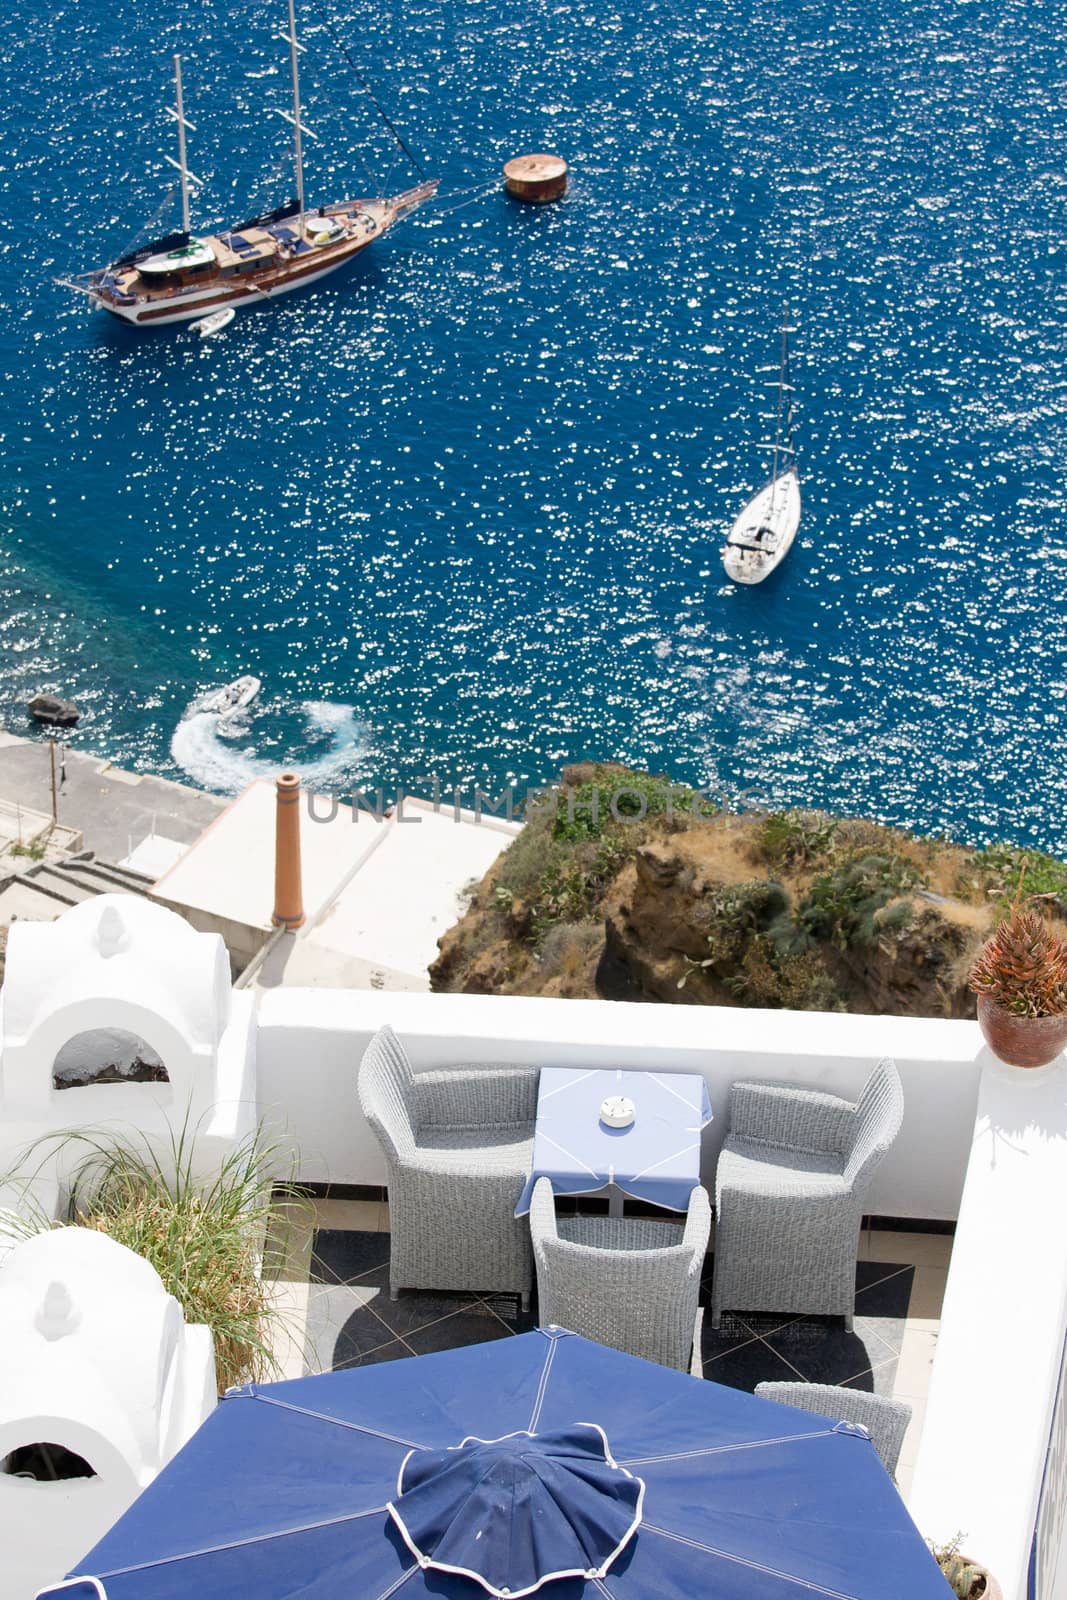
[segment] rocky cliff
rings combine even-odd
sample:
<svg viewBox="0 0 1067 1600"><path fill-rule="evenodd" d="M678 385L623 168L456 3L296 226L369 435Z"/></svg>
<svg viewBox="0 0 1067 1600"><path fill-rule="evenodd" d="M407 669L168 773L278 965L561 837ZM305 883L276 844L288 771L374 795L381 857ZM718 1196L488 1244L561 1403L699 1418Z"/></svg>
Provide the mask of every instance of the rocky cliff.
<svg viewBox="0 0 1067 1600"><path fill-rule="evenodd" d="M442 938L430 980L437 991L501 993L963 1017L975 1014L965 978L973 955L1008 900L1022 888L1053 919L1067 918L1067 867L1035 852L1006 847L975 851L871 823L807 812L732 814L714 810L683 786L614 766L585 764L565 770L558 791L538 808L519 837L474 891L462 920Z"/></svg>

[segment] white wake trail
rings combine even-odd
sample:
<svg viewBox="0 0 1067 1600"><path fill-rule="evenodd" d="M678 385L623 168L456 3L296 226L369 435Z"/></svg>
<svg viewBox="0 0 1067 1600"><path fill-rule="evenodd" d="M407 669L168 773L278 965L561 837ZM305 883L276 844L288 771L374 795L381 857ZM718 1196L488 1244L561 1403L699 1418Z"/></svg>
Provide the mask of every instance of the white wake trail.
<svg viewBox="0 0 1067 1600"><path fill-rule="evenodd" d="M251 717L235 742L232 724L225 739L221 736L219 715L195 710L194 700L175 729L170 745L172 758L200 788L223 793L236 793L257 779L272 779L282 770L295 771L305 786L341 792L354 785L358 764L365 750L365 740L355 707L326 701L302 703L308 734L330 734L330 748L304 761L286 759L283 752L270 756L259 754L252 740Z"/></svg>

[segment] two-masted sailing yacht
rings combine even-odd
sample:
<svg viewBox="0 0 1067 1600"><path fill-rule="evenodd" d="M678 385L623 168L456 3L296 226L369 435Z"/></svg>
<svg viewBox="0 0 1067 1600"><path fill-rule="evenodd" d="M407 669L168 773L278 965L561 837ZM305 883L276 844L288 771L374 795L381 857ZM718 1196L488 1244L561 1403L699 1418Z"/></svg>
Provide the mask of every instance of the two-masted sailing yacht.
<svg viewBox="0 0 1067 1600"><path fill-rule="evenodd" d="M779 368L776 425L770 481L745 505L731 528L722 557L726 573L735 582L748 585L759 583L778 567L793 544L800 520L801 500L792 429L792 386L789 380L788 337L791 331L787 305L783 310L781 355Z"/></svg>
<svg viewBox="0 0 1067 1600"><path fill-rule="evenodd" d="M101 270L59 281L86 294L94 304L140 328L190 321L224 308L259 303L310 284L337 270L436 192L437 180L429 180L390 198L347 200L309 210L305 205L302 140L310 133L301 120L299 70L294 1L289 0L287 33L292 79L292 111L277 111L292 125L295 164L296 200L218 234L193 234L190 221L189 185L200 183L186 165L186 130L196 131L184 115L180 58L175 56L176 106L168 109L178 126L178 161L167 158L181 176L182 231L128 253Z"/></svg>

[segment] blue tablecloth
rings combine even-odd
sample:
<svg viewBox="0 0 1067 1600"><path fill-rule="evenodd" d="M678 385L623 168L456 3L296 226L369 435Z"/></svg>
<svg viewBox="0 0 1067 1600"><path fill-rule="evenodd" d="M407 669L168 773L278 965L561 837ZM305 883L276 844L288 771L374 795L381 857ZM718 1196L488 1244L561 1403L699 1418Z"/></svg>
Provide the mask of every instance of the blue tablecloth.
<svg viewBox="0 0 1067 1600"><path fill-rule="evenodd" d="M590 1193L613 1183L631 1197L682 1212L687 1210L690 1191L699 1182L700 1132L713 1118L706 1083L700 1075L640 1072L611 1069L585 1070L544 1067L540 1074L532 1172L516 1207L516 1216L527 1214L536 1180L543 1175L551 1179L556 1194ZM623 1095L635 1102L635 1122L627 1129L609 1128L599 1120L599 1108L606 1097Z"/></svg>

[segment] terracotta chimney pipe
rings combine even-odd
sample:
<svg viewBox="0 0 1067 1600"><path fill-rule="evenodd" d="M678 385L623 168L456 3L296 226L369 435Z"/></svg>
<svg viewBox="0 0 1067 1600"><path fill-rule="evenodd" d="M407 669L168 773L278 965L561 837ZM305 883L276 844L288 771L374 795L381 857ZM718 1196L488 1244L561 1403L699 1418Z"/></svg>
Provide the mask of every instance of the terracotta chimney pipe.
<svg viewBox="0 0 1067 1600"><path fill-rule="evenodd" d="M300 836L300 780L296 774L285 772L276 779L276 830L275 903L272 919L274 926L294 930L305 922L302 896L302 882Z"/></svg>

